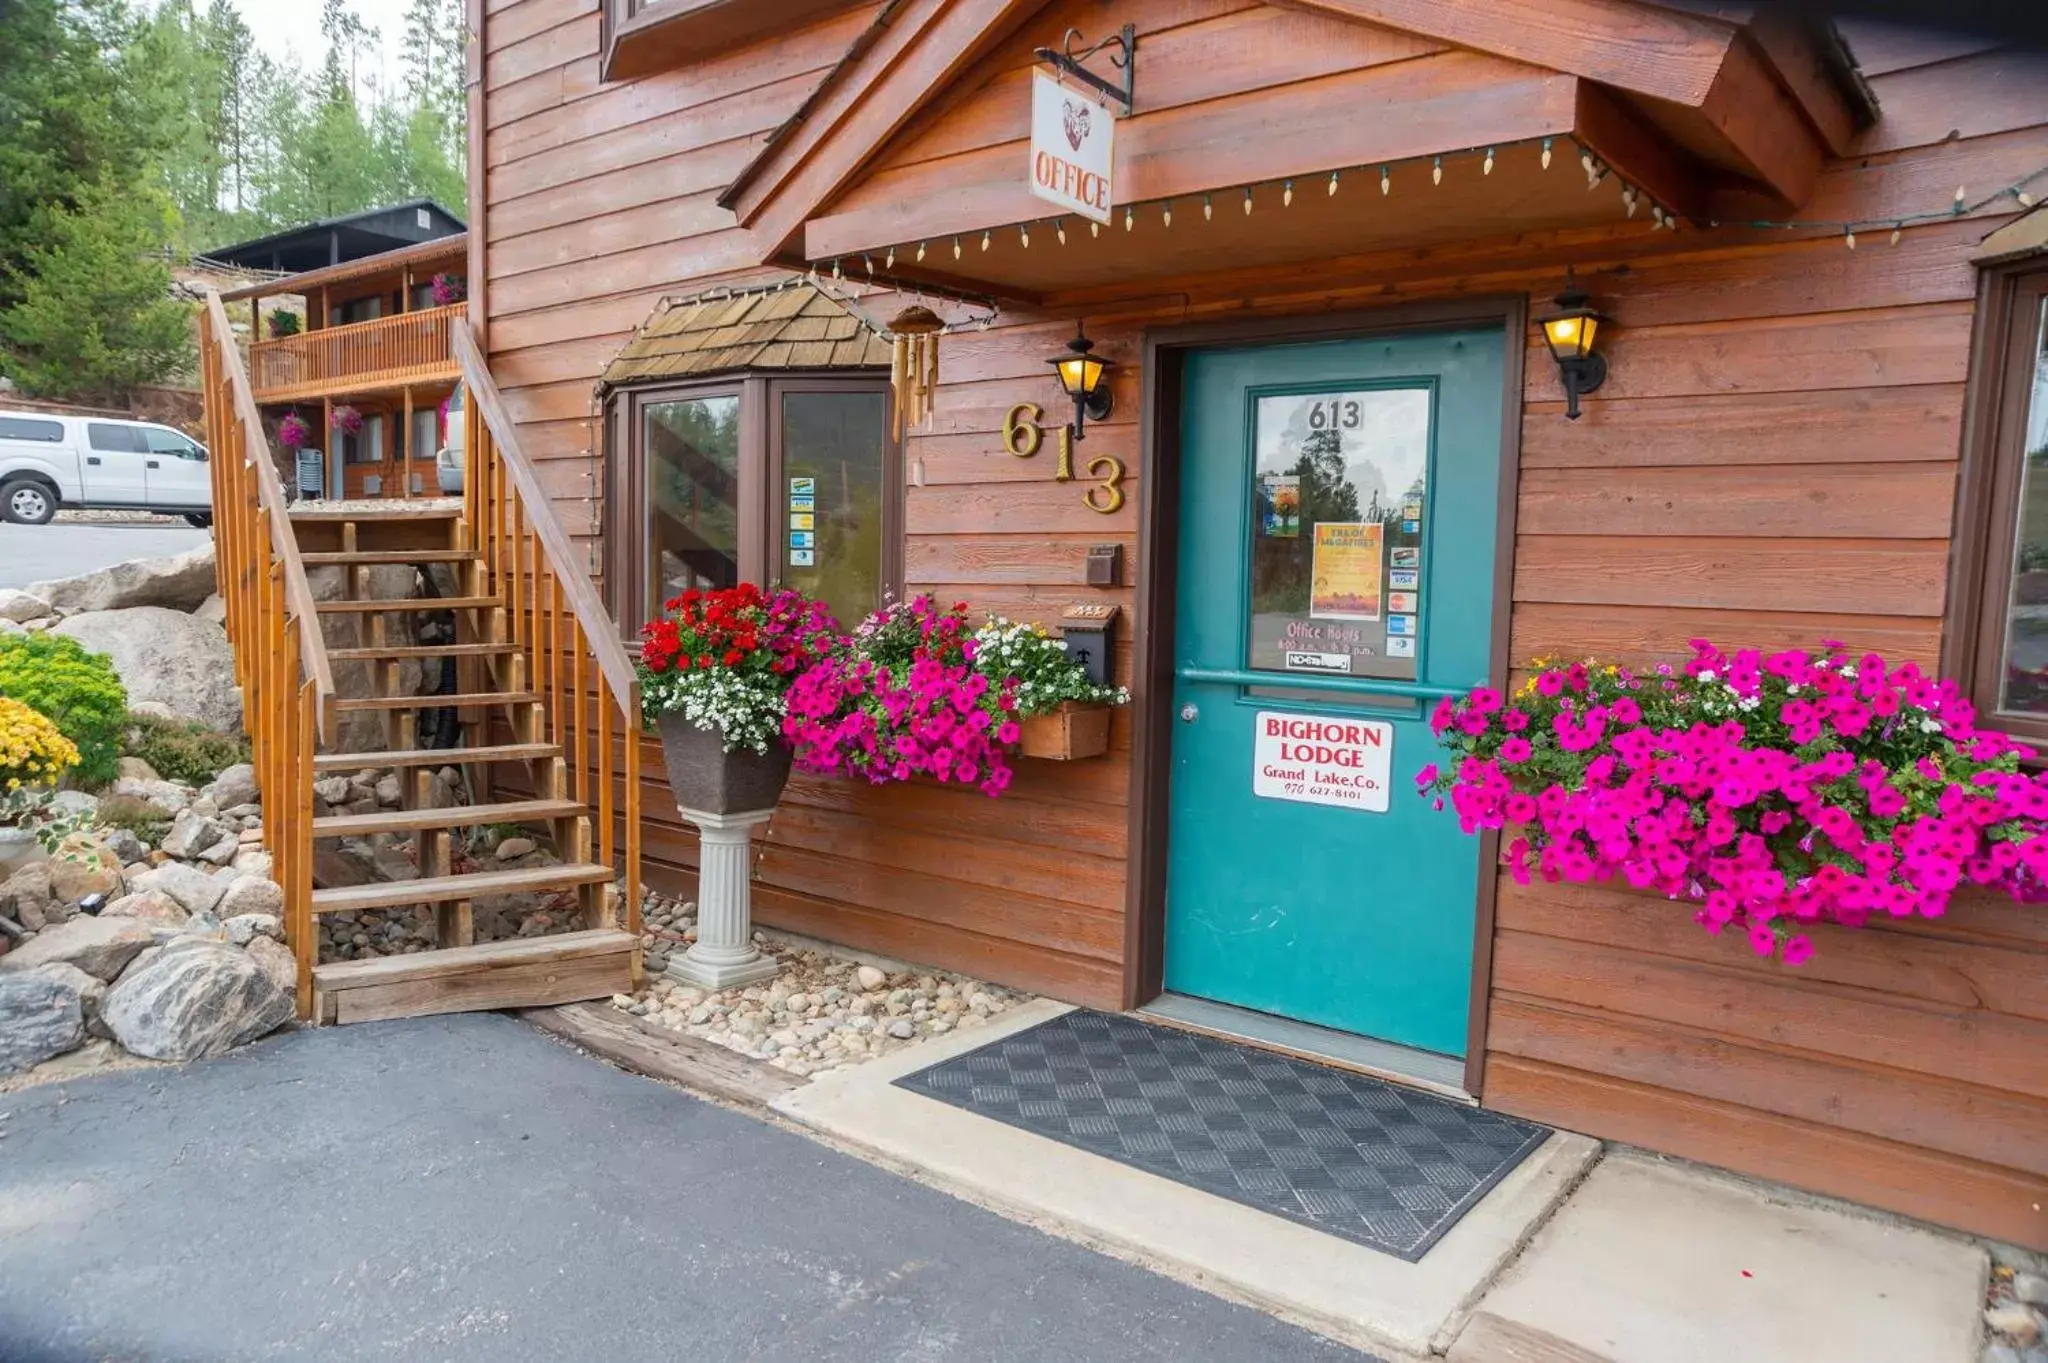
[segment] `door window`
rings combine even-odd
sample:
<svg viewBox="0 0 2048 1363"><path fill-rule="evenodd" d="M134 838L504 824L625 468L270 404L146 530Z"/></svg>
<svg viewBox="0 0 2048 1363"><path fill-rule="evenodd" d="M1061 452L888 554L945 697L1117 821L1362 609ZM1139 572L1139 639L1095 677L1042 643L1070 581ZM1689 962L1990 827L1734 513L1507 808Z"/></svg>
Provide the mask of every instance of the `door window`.
<svg viewBox="0 0 2048 1363"><path fill-rule="evenodd" d="M1253 458L1248 564L1250 603L1246 665L1254 670L1412 680L1418 678L1434 388L1427 385L1258 394L1252 398Z"/></svg>
<svg viewBox="0 0 2048 1363"><path fill-rule="evenodd" d="M186 460L201 461L205 459L205 451L187 436L166 428L150 427L143 430L147 451L152 454L163 455Z"/></svg>
<svg viewBox="0 0 2048 1363"><path fill-rule="evenodd" d="M119 453L145 453L147 448L142 428L130 425L91 421L88 425L88 437L91 447L97 451Z"/></svg>
<svg viewBox="0 0 2048 1363"><path fill-rule="evenodd" d="M731 587L740 581L740 400L736 393L648 403L642 410L647 504L646 608L650 613L685 590Z"/></svg>

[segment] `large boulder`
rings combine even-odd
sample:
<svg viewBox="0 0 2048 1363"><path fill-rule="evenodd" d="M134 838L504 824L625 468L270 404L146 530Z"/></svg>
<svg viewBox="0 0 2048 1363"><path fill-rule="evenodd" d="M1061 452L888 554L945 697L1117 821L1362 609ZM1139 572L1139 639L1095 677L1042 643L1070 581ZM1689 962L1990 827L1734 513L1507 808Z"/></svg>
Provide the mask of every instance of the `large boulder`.
<svg viewBox="0 0 2048 1363"><path fill-rule="evenodd" d="M156 942L156 934L144 920L127 917L97 917L81 915L61 924L49 927L0 958L0 973L24 971L54 963L68 964L99 980L113 980L135 956Z"/></svg>
<svg viewBox="0 0 2048 1363"><path fill-rule="evenodd" d="M206 787L202 793L212 798L220 809L227 810L257 802L260 798L260 790L255 770L251 764L241 763L230 767L220 772L213 783Z"/></svg>
<svg viewBox="0 0 2048 1363"><path fill-rule="evenodd" d="M85 1039L83 1005L79 992L60 978L34 971L0 973L0 1077L24 1070L76 1047Z"/></svg>
<svg viewBox="0 0 2048 1363"><path fill-rule="evenodd" d="M0 916L6 916L30 930L40 930L50 921L59 921L66 916L66 906L53 887L49 861L39 861L20 867L0 885Z"/></svg>
<svg viewBox="0 0 2048 1363"><path fill-rule="evenodd" d="M100 918L126 918L170 929L182 927L191 916L182 905L163 892L146 890L126 895L107 904L100 912Z"/></svg>
<svg viewBox="0 0 2048 1363"><path fill-rule="evenodd" d="M131 708L156 707L177 717L195 720L221 732L239 733L242 722L240 693L235 681L233 652L222 628L160 605L73 614L53 631L75 639L90 650L107 654L128 691Z"/></svg>
<svg viewBox="0 0 2048 1363"><path fill-rule="evenodd" d="M92 894L119 895L122 891L122 862L116 852L97 835L81 832L72 835L60 843L54 856L46 863L53 895L67 907Z"/></svg>
<svg viewBox="0 0 2048 1363"><path fill-rule="evenodd" d="M178 814L159 845L164 852L181 860L193 860L226 837L232 837L232 832L216 820L198 815L188 808Z"/></svg>
<svg viewBox="0 0 2048 1363"><path fill-rule="evenodd" d="M46 602L60 614L115 611L138 607L158 607L191 613L215 591L215 557L211 543L185 554L166 558L132 560L75 577L29 584L27 594Z"/></svg>
<svg viewBox="0 0 2048 1363"><path fill-rule="evenodd" d="M249 915L265 915L281 919L285 909L285 897L281 887L269 879L252 875L236 877L214 910L225 921Z"/></svg>
<svg viewBox="0 0 2048 1363"><path fill-rule="evenodd" d="M169 818L189 807L194 797L193 790L175 782L152 777L146 778L124 774L116 779L108 794L138 800Z"/></svg>
<svg viewBox="0 0 2048 1363"><path fill-rule="evenodd" d="M135 878L129 887L133 893L157 892L166 896L191 914L209 913L217 907L230 885L229 880L180 863L168 862Z"/></svg>
<svg viewBox="0 0 2048 1363"><path fill-rule="evenodd" d="M0 589L0 620L19 623L39 619L53 613L51 604L45 599L17 589Z"/></svg>
<svg viewBox="0 0 2048 1363"><path fill-rule="evenodd" d="M245 954L260 966L287 994L295 997L297 986L297 963L290 949L278 941L266 936L257 936L250 941Z"/></svg>
<svg viewBox="0 0 2048 1363"><path fill-rule="evenodd" d="M180 1062L215 1056L262 1036L289 1021L294 1011L294 1000L272 971L243 951L223 943L188 937L170 943L136 968L124 974L106 996L100 1013L116 1040L130 1052L147 1058Z"/></svg>
<svg viewBox="0 0 2048 1363"><path fill-rule="evenodd" d="M107 982L68 964L53 962L37 967L36 973L58 980L79 994L86 1033L94 1036L107 1037L111 1034L99 1017L100 1009L109 986Z"/></svg>

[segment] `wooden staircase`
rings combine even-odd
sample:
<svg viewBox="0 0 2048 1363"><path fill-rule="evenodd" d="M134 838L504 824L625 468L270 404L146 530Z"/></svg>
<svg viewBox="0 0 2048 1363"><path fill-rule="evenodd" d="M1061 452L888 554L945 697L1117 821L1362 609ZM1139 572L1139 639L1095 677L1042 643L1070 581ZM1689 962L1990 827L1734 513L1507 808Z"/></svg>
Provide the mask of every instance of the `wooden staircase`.
<svg viewBox="0 0 2048 1363"><path fill-rule="evenodd" d="M631 660L516 441L516 433L465 329L455 336L466 387L466 492L461 502L393 503L376 508L287 506L219 299L211 297L201 321L219 572L265 807L265 834L286 899L287 933L299 970L299 1015L316 1023L361 1021L459 1010L552 1004L630 991L639 981L639 700ZM325 915L397 908L431 913L434 949L393 956L321 961L319 922ZM562 934L478 942L473 905L481 898L518 893L573 894L580 927ZM381 835L410 841L416 876L315 888L316 843ZM488 825L515 825L551 840L558 864L457 870L459 832ZM369 768L388 769L399 778L400 808L358 812L317 809L315 780ZM434 771L461 768L477 803L437 807ZM343 717L368 716L382 743L368 751L336 749ZM431 643L392 623L430 613L454 620L454 640ZM407 587L453 582L453 593L377 596L393 567L419 570ZM453 660L454 690L424 694L405 687L408 661L444 674ZM426 746L421 715L454 711L455 744ZM350 646L328 649L322 623L352 623ZM308 569L339 582L340 592L315 596Z"/></svg>

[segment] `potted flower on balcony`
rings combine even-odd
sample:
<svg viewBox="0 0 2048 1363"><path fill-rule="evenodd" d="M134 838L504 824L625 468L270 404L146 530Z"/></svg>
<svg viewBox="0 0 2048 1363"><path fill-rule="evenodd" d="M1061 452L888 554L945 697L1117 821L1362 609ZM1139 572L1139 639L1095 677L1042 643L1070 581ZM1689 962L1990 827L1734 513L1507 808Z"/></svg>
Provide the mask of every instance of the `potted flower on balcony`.
<svg viewBox="0 0 2048 1363"><path fill-rule="evenodd" d="M1801 650L1724 652L1698 639L1691 662L1641 675L1613 664L1536 662L1531 679L1512 698L1485 686L1436 708L1430 724L1454 759L1446 772L1428 764L1417 775L1418 788L1441 808L1448 798L1464 830L1509 829L1504 863L1517 881L1613 881L1685 904L1707 933L1736 929L1757 954L1797 966L1812 956L1817 925L1859 928L1873 918L1939 918L1959 888L1978 885L2030 904L2048 897L2048 775L2022 769L2028 748L1976 726L1974 708L1953 683L1830 643L1816 656Z"/></svg>
<svg viewBox="0 0 2048 1363"><path fill-rule="evenodd" d="M271 311L268 315L268 322L271 334L274 339L281 339L299 334L301 330L301 320L298 314L286 308L280 307Z"/></svg>
<svg viewBox="0 0 2048 1363"><path fill-rule="evenodd" d="M350 436L360 435L364 427L365 421L362 413L353 405L344 404L333 407L330 417L330 426L333 431Z"/></svg>
<svg viewBox="0 0 2048 1363"><path fill-rule="evenodd" d="M466 279L462 276L442 272L434 275L430 285L430 295L435 306L444 308L466 299Z"/></svg>
<svg viewBox="0 0 2048 1363"><path fill-rule="evenodd" d="M836 624L824 605L794 590L765 595L751 584L709 591L689 590L665 603L666 614L644 626L639 669L645 718L660 734L673 793L681 809L721 815L772 809L790 771L790 752L781 738L786 696L794 680L837 646Z"/></svg>

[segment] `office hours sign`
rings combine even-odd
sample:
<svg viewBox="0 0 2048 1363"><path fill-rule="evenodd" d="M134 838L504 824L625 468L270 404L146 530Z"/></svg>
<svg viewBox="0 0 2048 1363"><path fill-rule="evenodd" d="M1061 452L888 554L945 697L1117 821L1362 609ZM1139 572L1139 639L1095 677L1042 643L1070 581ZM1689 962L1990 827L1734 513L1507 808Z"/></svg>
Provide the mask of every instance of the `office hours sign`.
<svg viewBox="0 0 2048 1363"><path fill-rule="evenodd" d="M1042 71L1034 71L1030 153L1030 188L1036 196L1105 225L1112 221L1114 120L1110 110L1086 94L1068 88Z"/></svg>
<svg viewBox="0 0 2048 1363"><path fill-rule="evenodd" d="M1384 813L1389 809L1394 727L1389 723L1348 717L1317 716L1294 713L1256 712L1252 787L1256 796Z"/></svg>

